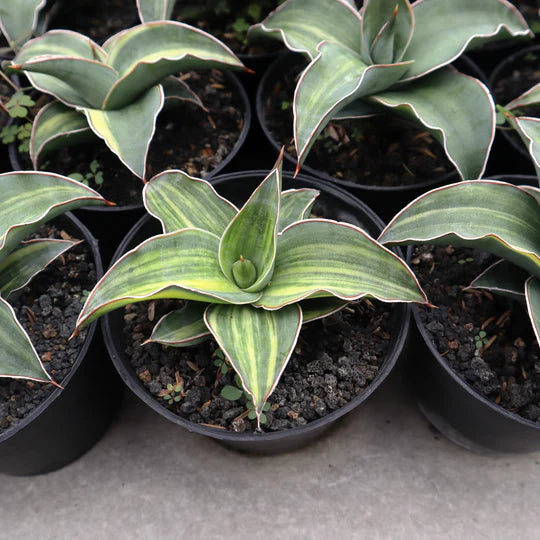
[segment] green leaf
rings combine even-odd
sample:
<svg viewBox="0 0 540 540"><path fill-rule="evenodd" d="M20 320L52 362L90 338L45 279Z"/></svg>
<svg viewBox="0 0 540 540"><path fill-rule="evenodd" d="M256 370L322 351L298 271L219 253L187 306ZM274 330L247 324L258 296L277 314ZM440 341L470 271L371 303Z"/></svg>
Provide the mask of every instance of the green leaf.
<svg viewBox="0 0 540 540"><path fill-rule="evenodd" d="M43 366L39 357L22 326L17 320L14 312L10 305L0 296L0 377L5 377L21 379L29 379L41 382L50 382L50 378Z"/></svg>
<svg viewBox="0 0 540 540"><path fill-rule="evenodd" d="M523 269L505 260L500 260L489 267L473 280L468 288L483 289L488 289L499 294L510 297L521 301L524 297L524 285L530 274Z"/></svg>
<svg viewBox="0 0 540 540"><path fill-rule="evenodd" d="M150 238L126 254L114 264L91 292L78 318L77 329L108 312L130 303L160 298L175 298L205 302L228 303L251 303L259 298L260 294L245 292L224 276L220 269L217 257L219 246L219 238L211 233L198 229L183 229L183 230Z"/></svg>
<svg viewBox="0 0 540 540"><path fill-rule="evenodd" d="M48 153L71 144L77 144L86 140L92 132L83 114L57 101L54 101L41 108L34 120L30 143L30 155L34 168L38 170L39 160Z"/></svg>
<svg viewBox="0 0 540 540"><path fill-rule="evenodd" d="M263 292L263 297L254 304L269 309L278 309L282 306L308 298L334 296L348 301L367 296L375 297L383 301L425 302L426 298L415 277L405 263L394 254L379 244L360 229L352 225L321 219L312 219L294 224L280 234L274 273L271 282Z"/></svg>
<svg viewBox="0 0 540 540"><path fill-rule="evenodd" d="M21 247L9 254L4 260L0 262L0 295L4 298L9 300L11 294L27 285L33 277L47 266L60 255L79 242L67 240L47 239L39 239L26 242L21 244Z"/></svg>
<svg viewBox="0 0 540 540"><path fill-rule="evenodd" d="M109 91L118 79L118 75L113 68L98 61L84 58L44 56L29 60L22 64L21 68L27 74L31 73L38 83L45 81L48 86L43 90L52 94L60 100L69 105L96 108L102 108Z"/></svg>
<svg viewBox="0 0 540 540"><path fill-rule="evenodd" d="M359 52L361 48L361 19L356 8L345 1L311 0L289 0L274 11L260 23L252 26L248 33L248 40L254 40L261 37L272 35L282 40L290 50L307 54L311 58L317 57L317 46L323 41L338 43L348 48Z"/></svg>
<svg viewBox="0 0 540 540"><path fill-rule="evenodd" d="M154 328L151 336L146 342L155 342L169 346L182 347L195 345L207 339L210 333L203 320L203 316L208 304L197 302L187 302L181 309L168 313L160 319Z"/></svg>
<svg viewBox="0 0 540 540"><path fill-rule="evenodd" d="M150 89L137 100L121 109L116 110L84 109L89 124L92 129L133 173L140 178L145 178L146 160L149 146L155 130L155 125L157 117L162 108L164 100L163 89L159 86Z"/></svg>
<svg viewBox="0 0 540 540"><path fill-rule="evenodd" d="M525 284L525 292L528 311L537 341L540 343L540 280L536 277L530 277Z"/></svg>
<svg viewBox="0 0 540 540"><path fill-rule="evenodd" d="M278 231L281 231L291 224L297 221L308 218L315 200L319 194L318 190L306 188L300 189L292 189L281 193L281 201L278 225Z"/></svg>
<svg viewBox="0 0 540 540"><path fill-rule="evenodd" d="M513 110L533 105L540 105L540 82L527 91L506 105L505 109L509 110Z"/></svg>
<svg viewBox="0 0 540 540"><path fill-rule="evenodd" d="M152 178L145 186L143 190L143 200L147 211L161 222L164 232L171 232L186 228L199 228L221 236L238 211L234 205L219 195L209 182L192 177L181 171L165 171Z"/></svg>
<svg viewBox="0 0 540 540"><path fill-rule="evenodd" d="M235 401L240 399L244 393L243 390L231 385L227 385L222 388L220 395L226 399L231 401Z"/></svg>
<svg viewBox="0 0 540 540"><path fill-rule="evenodd" d="M408 64L378 65L367 66L358 54L337 44L325 43L320 46L320 54L304 71L295 90L294 103L295 116L294 127L295 142L299 164L303 162L315 140L332 117L347 105L356 100L385 90L399 80L408 68Z"/></svg>
<svg viewBox="0 0 540 540"><path fill-rule="evenodd" d="M41 173L30 171L20 171L16 172L0 174L0 191L3 195L0 199L0 214L2 218L0 222L0 261L4 259L25 237L45 222L63 213L83 206L102 205L107 203L97 192L81 184L66 177L50 173Z"/></svg>
<svg viewBox="0 0 540 540"><path fill-rule="evenodd" d="M11 46L17 47L29 39L32 35L37 26L39 12L46 5L46 0L18 0L15 2L5 2L0 5L0 28L6 39Z"/></svg>
<svg viewBox="0 0 540 540"><path fill-rule="evenodd" d="M495 133L495 111L492 99L487 89L480 81L447 68L428 75L417 81L372 96L372 100L418 122L430 132L443 146L448 157L456 167L463 179L477 179L483 174Z"/></svg>
<svg viewBox="0 0 540 540"><path fill-rule="evenodd" d="M190 88L182 79L171 75L162 80L161 84L164 90L165 98L166 100L173 101L187 102L192 103L206 111L207 111L199 97Z"/></svg>
<svg viewBox="0 0 540 540"><path fill-rule="evenodd" d="M339 311L349 304L349 302L333 297L327 297L323 298L318 298L303 300L299 303L303 313L303 324L313 321L318 320L333 314Z"/></svg>
<svg viewBox="0 0 540 540"><path fill-rule="evenodd" d="M105 104L105 109L117 109L133 101L143 92L159 83L170 74L197 69L244 69L245 67L232 51L217 39L209 34L185 24L171 21L164 21L140 25L116 34L103 45L109 56L106 62L119 73L121 79L113 86Z"/></svg>
<svg viewBox="0 0 540 540"><path fill-rule="evenodd" d="M289 306L277 311L269 311L246 306L216 305L210 305L205 314L205 322L232 366L240 377L244 390L251 396L259 424L260 417L267 399L274 390L295 346L302 323L302 312L298 305Z"/></svg>
<svg viewBox="0 0 540 540"><path fill-rule="evenodd" d="M409 0L365 0L362 9L362 26L363 36L362 49L363 57L366 63L385 64L401 61L412 37L414 26L414 16Z"/></svg>
<svg viewBox="0 0 540 540"><path fill-rule="evenodd" d="M540 206L540 189L537 187L522 185L523 186L519 186L519 188L533 196L537 201Z"/></svg>
<svg viewBox="0 0 540 540"><path fill-rule="evenodd" d="M468 48L479 45L494 38L506 38L512 36L521 36L532 35L524 19L513 5L503 0L443 0L416 1L413 5L415 24L413 36L404 56L403 60L415 60L407 74L407 78L417 78L454 61Z"/></svg>
<svg viewBox="0 0 540 540"><path fill-rule="evenodd" d="M511 184L493 181L482 181L478 180L454 184L433 190L415 200L397 215L381 234L379 241L387 245L424 243L439 244L450 244L474 247L486 250L515 264L535 275L540 276L540 215L538 201L524 190Z"/></svg>
<svg viewBox="0 0 540 540"><path fill-rule="evenodd" d="M515 129L520 136L530 154L538 174L540 178L540 118L526 117L513 117L508 117L509 122Z"/></svg>
<svg viewBox="0 0 540 540"><path fill-rule="evenodd" d="M256 271L255 280L250 286L241 287L248 292L254 292L262 290L271 279L276 253L276 243L280 201L282 153L274 168L257 188L243 207L229 224L221 238L219 249L219 263L222 271L230 280L234 281L233 267L235 263L244 259L251 262L254 266Z"/></svg>
<svg viewBox="0 0 540 540"><path fill-rule="evenodd" d="M136 0L137 8L141 22L146 23L153 21L167 20L171 18L172 13L175 4L175 0Z"/></svg>

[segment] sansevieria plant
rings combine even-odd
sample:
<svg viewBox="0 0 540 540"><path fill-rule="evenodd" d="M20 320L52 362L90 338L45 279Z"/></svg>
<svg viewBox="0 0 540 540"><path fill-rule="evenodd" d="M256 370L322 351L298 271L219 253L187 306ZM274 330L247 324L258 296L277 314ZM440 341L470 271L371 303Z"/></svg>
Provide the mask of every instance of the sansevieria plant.
<svg viewBox="0 0 540 540"><path fill-rule="evenodd" d="M107 202L95 191L71 179L50 173L26 172L0 174L0 279L0 377L28 379L44 382L53 382L45 370L26 332L16 318L10 303L21 289L26 286L35 275L77 242L71 240L49 239L35 239L25 242L24 238L45 222L69 210L91 205L103 205Z"/></svg>
<svg viewBox="0 0 540 540"><path fill-rule="evenodd" d="M459 183L433 190L413 201L394 218L378 238L385 245L429 244L465 246L486 250L502 258L473 281L471 287L488 289L526 301L528 311L537 339L540 344L540 189L533 187L512 185L504 182L478 180Z"/></svg>
<svg viewBox="0 0 540 540"><path fill-rule="evenodd" d="M163 21L139 25L112 36L102 47L83 35L65 30L53 30L27 43L15 57L10 67L25 73L34 87L58 99L42 109L35 119L30 142L30 154L35 168L46 152L94 133L105 141L107 145L134 174L144 179L148 147L155 131L156 118L163 106L165 98L188 100L203 106L199 99L179 77L172 75L182 71L206 68L245 69L242 63L229 48L211 35L182 23Z"/></svg>
<svg viewBox="0 0 540 540"><path fill-rule="evenodd" d="M516 8L507 0L419 0L413 3L408 0L365 0L359 11L352 0L288 0L250 30L250 37L254 39L261 34L278 37L290 50L303 53L311 62L298 80L294 98L294 135L299 169L317 137L330 120L344 118L360 118L388 113L403 116L431 133L441 144L462 178L477 178L482 175L493 139L495 124L494 103L486 87L478 80L460 73L448 66L466 50L494 39L532 35L525 21Z"/></svg>
<svg viewBox="0 0 540 540"><path fill-rule="evenodd" d="M25 42L38 33L43 32L46 24L46 19L43 15L43 10L48 0L18 0L15 2L8 0L0 0L0 29L10 48L16 50Z"/></svg>
<svg viewBox="0 0 540 540"><path fill-rule="evenodd" d="M524 109L531 107L540 107L540 83L539 83L503 107L498 107L500 112L508 123L519 135L529 151L538 175L540 182L540 118L524 114Z"/></svg>
<svg viewBox="0 0 540 540"><path fill-rule="evenodd" d="M171 346L188 346L213 336L239 376L244 389L250 397L259 422L264 405L275 387L295 346L302 324L326 316L363 297L374 297L386 302L426 302L426 297L409 268L393 253L379 244L357 226L308 216L318 192L311 189L298 189L281 192L281 155L276 165L240 210L217 194L208 182L190 177L179 171L165 171L152 179L144 186L143 197L147 210L162 222L163 234L148 239L119 259L90 293L77 321L77 330L108 312L131 303L160 298L179 298L187 301L181 310L168 314L157 323L150 340Z"/></svg>

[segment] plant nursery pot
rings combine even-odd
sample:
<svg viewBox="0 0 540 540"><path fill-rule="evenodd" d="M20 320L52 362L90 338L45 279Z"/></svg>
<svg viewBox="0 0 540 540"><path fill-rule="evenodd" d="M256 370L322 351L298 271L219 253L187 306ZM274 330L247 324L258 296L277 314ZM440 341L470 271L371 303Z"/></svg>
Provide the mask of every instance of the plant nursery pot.
<svg viewBox="0 0 540 540"><path fill-rule="evenodd" d="M520 453L540 450L540 423L525 418L497 404L477 391L451 368L448 362L441 354L430 337L417 307L413 306L412 311L414 319L406 365L407 380L414 391L418 405L424 415L446 438L463 447L481 453ZM536 177L513 175L492 178L520 185L537 185ZM410 261L412 248L409 248L407 255Z"/></svg>
<svg viewBox="0 0 540 540"><path fill-rule="evenodd" d="M496 103L504 106L540 81L540 44L522 49L506 56L494 69L489 79L489 86L493 94ZM498 129L492 152L494 164L492 174L534 174L535 170L531 157L525 144L515 132Z"/></svg>
<svg viewBox="0 0 540 540"><path fill-rule="evenodd" d="M75 214L82 220L99 242L101 254L105 265L108 264L116 248L129 229L144 213L143 201L124 205L100 207L94 206L86 207L76 210ZM229 86L242 113L242 121L239 135L230 152L211 170L207 172L205 178L208 179L227 170L234 169L237 157L246 141L251 124L252 115L249 100L245 90L237 77L231 73L224 70L223 76ZM11 144L9 148L9 156L13 170L21 170L25 168L15 144ZM167 114L167 110L163 110L160 115L164 116ZM130 181L138 182L138 178L129 178ZM152 176L162 171L160 170L147 175ZM117 167L123 167L119 161ZM143 185L140 181L141 192Z"/></svg>
<svg viewBox="0 0 540 540"><path fill-rule="evenodd" d="M434 177L411 184L406 185L388 186L374 184L370 185L350 180L346 178L337 178L311 166L309 156L300 171L339 186L352 193L374 210L383 220L388 221L403 207L418 196L429 190L459 180L458 173L454 168L443 174L434 173ZM267 117L267 102L269 97L279 85L279 81L285 71L292 68L297 64L301 65L302 57L292 53L281 56L272 64L264 75L258 87L256 101L256 112L259 123L267 141L267 145L271 146L275 152L280 150L281 145L272 134ZM454 64L462 71L484 81L485 76L478 67L466 57L462 57ZM285 152L284 157L284 167L290 170L296 169L296 158ZM329 153L328 160L333 159Z"/></svg>
<svg viewBox="0 0 540 540"><path fill-rule="evenodd" d="M406 342L409 324L409 307L404 304L396 304L392 306L390 341L386 357L380 366L377 374L369 385L344 406L304 425L276 432L258 432L240 433L199 424L180 417L161 404L143 385L125 352L126 342L123 332L124 322L123 311L110 312L102 320L106 345L113 362L125 383L147 405L171 422L192 432L212 438L228 447L244 452L270 454L293 450L309 443L335 423L338 419L364 402L381 384L394 366ZM294 181L289 173L284 173L283 188L308 187L319 189L321 194L317 200L332 210L335 219L350 222L363 227L372 234L377 234L383 225L380 219L365 205L340 188L312 178L300 177ZM212 183L219 193L237 203L243 203L267 173L263 171L247 171L234 174L224 175L214 179ZM149 236L161 233L158 222L146 215L134 226L115 253L115 260Z"/></svg>
<svg viewBox="0 0 540 540"><path fill-rule="evenodd" d="M60 383L63 389L56 388L24 418L0 433L0 472L17 476L41 474L56 470L74 461L92 447L101 437L111 422L117 410L123 386L107 357L101 333L95 323L89 327L71 370ZM90 247L98 278L104 273L96 241L86 227L70 212L53 221L74 236L84 240Z"/></svg>

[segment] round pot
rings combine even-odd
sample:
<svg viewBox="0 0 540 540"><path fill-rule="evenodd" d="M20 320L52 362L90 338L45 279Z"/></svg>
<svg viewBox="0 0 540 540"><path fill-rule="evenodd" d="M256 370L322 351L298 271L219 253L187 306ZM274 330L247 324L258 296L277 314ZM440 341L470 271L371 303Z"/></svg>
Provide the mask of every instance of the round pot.
<svg viewBox="0 0 540 540"><path fill-rule="evenodd" d="M115 311L108 314L102 319L106 346L115 366L126 384L142 401L171 422L192 432L210 437L229 447L246 452L269 454L293 450L307 444L333 425L335 421L364 402L379 386L391 371L404 347L407 338L409 325L409 307L404 304L394 304L392 311L392 334L386 359L382 364L376 377L367 388L346 405L326 416L302 426L279 432L267 433L238 433L209 427L186 420L176 415L159 403L145 388L137 376L124 352L125 344L122 328L124 323L123 312ZM383 225L379 218L365 205L341 189L318 180L304 177L293 180L290 174L284 173L283 189L302 186L315 188L321 191L318 202L330 209L334 219L351 222L364 228L369 232L376 235ZM213 184L219 193L237 203L243 203L267 173L263 171L250 171L241 173L226 175L214 179ZM145 215L132 229L119 247L114 257L115 261L126 252L153 234L160 234L161 230L157 221Z"/></svg>
<svg viewBox="0 0 540 540"><path fill-rule="evenodd" d="M496 404L477 392L454 372L432 342L426 329L420 318L418 308L414 305L412 309L414 323L411 332L410 353L407 358L406 371L409 385L413 388L418 405L424 415L446 438L463 447L481 453L518 453L540 451L540 424L524 418ZM537 185L537 178L529 176L501 177L493 179L505 180L517 184ZM407 256L409 261L413 248L409 248Z"/></svg>
<svg viewBox="0 0 540 540"><path fill-rule="evenodd" d="M492 151L494 163L493 174L501 174L505 173L518 174L534 174L535 170L531 157L525 144L518 135L510 131L498 129ZM501 61L497 65L493 71L489 79L489 86L493 93L499 81L511 75L514 70L519 66L521 59L528 55L535 55L536 59L535 64L536 70L540 70L540 45L535 45L524 49L520 49L512 54L508 55ZM528 90L525 87L523 91ZM517 98L517 95L511 98Z"/></svg>
<svg viewBox="0 0 540 540"><path fill-rule="evenodd" d="M76 215L83 221L100 243L100 249L105 265L109 262L116 248L129 229L144 213L143 201L139 203L117 206L96 206L84 207L75 211ZM236 158L245 142L250 128L252 115L248 97L245 90L239 80L233 73L224 70L223 74L239 99L243 110L243 123L241 133L232 150L215 168L206 175L208 179L227 170L235 169ZM10 144L9 149L9 156L13 170L23 170L16 144ZM160 114L166 114L165 110Z"/></svg>
<svg viewBox="0 0 540 540"><path fill-rule="evenodd" d="M355 195L364 202L386 221L390 220L400 209L420 195L431 189L459 180L458 174L455 170L441 176L412 185L390 186L365 185L345 179L335 178L320 170L313 168L307 163L302 166L302 171L331 183L338 185ZM269 145L274 149L274 154L280 150L281 146L271 133L266 118L265 104L268 96L283 73L292 66L302 61L300 56L291 53L280 57L273 63L263 77L258 87L256 99L256 112L259 123ZM473 75L483 81L485 77L481 70L465 57L461 57L455 64L460 70ZM296 158L286 153L284 153L284 166L291 171L296 168Z"/></svg>
<svg viewBox="0 0 540 540"><path fill-rule="evenodd" d="M56 470L74 461L88 450L100 439L113 418L118 406L123 387L106 354L102 336L96 324L91 324L73 366L68 375L60 383L64 390L57 388L39 405L23 419L0 434L0 472L12 475L36 475ZM91 248L98 278L103 274L102 264L96 241L85 226L69 212L54 220L73 235L84 240Z"/></svg>

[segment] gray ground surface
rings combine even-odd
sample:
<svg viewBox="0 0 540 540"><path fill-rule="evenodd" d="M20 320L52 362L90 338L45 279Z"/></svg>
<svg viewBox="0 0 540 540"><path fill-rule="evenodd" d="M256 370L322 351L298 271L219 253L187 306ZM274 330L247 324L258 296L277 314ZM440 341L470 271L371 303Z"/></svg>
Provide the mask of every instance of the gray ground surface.
<svg viewBox="0 0 540 540"><path fill-rule="evenodd" d="M335 430L305 450L275 457L255 457L238 454L204 438L184 432L146 408L128 392L118 419L102 440L80 460L62 470L41 477L23 478L0 476L0 539L75 539L232 539L237 540L296 539L435 539L490 538L540 539L540 454L484 457L460 448L433 433L404 388L398 371L358 410L344 419Z"/></svg>

